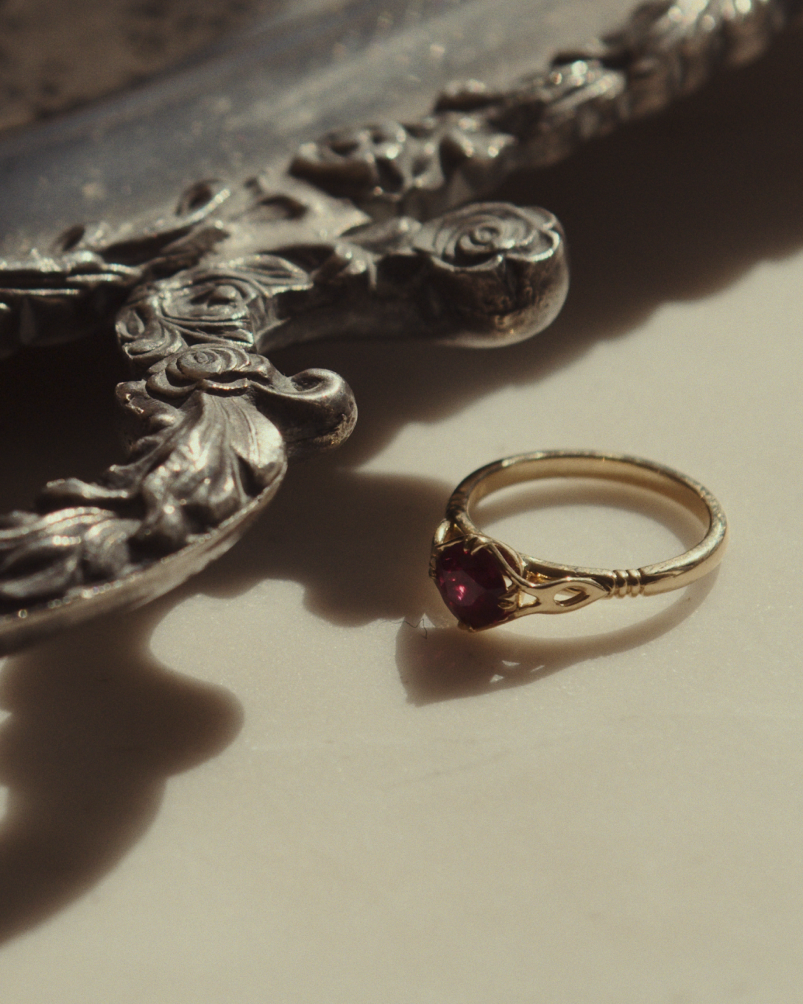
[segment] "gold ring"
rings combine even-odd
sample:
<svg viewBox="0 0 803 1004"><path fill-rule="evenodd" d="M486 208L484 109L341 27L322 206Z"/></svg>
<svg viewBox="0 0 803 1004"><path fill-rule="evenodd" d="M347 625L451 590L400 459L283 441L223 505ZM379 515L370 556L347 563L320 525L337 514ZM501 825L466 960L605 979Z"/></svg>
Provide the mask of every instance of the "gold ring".
<svg viewBox="0 0 803 1004"><path fill-rule="evenodd" d="M544 451L515 456L489 464L472 473L458 485L447 504L446 516L434 536L429 570L447 607L457 617L460 627L469 631L483 630L531 613L559 614L577 610L601 598L654 595L684 587L712 571L723 558L727 537L727 521L719 502L705 487L684 475L665 466L632 456L586 451ZM555 477L599 478L650 489L676 501L701 520L706 530L702 540L689 550L666 561L634 569L614 570L566 565L525 555L479 531L469 515L469 506L493 492L520 482Z"/></svg>

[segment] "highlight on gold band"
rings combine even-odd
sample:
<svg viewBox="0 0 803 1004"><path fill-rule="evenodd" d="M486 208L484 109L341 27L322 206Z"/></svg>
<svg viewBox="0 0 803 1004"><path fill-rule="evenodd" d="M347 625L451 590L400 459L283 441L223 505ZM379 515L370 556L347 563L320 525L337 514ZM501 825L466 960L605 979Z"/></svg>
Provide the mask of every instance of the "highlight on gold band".
<svg viewBox="0 0 803 1004"><path fill-rule="evenodd" d="M719 502L703 485L673 469L629 455L586 451L540 451L496 461L472 473L456 488L447 505L446 516L434 534L429 571L448 609L456 616L460 628L477 632L532 613L558 614L575 611L603 598L649 596L684 587L713 570L722 559L727 541L727 521ZM470 516L470 506L491 493L516 483L556 477L598 478L650 489L681 504L700 520L705 532L699 543L683 553L662 562L638 568L610 569L573 566L526 555L478 530Z"/></svg>

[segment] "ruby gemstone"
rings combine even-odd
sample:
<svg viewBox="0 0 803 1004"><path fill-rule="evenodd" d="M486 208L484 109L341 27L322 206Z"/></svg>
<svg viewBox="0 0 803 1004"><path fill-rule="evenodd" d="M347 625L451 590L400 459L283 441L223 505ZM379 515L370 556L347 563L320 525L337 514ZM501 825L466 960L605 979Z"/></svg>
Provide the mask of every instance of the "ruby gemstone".
<svg viewBox="0 0 803 1004"><path fill-rule="evenodd" d="M435 582L447 607L465 625L473 629L487 627L504 619L506 615L499 605L500 598L508 591L502 572L494 555L484 547L472 552L460 541L441 549L435 560Z"/></svg>

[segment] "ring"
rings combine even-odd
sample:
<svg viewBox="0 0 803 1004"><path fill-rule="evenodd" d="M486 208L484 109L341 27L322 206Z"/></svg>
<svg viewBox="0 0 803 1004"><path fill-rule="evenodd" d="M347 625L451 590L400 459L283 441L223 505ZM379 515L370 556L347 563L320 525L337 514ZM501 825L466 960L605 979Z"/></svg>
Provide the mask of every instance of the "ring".
<svg viewBox="0 0 803 1004"><path fill-rule="evenodd" d="M445 517L434 535L429 571L447 607L457 617L459 627L469 631L483 630L532 613L558 614L577 610L601 598L655 595L684 587L712 571L723 558L727 537L727 521L719 502L705 487L688 477L665 466L632 456L586 451L544 451L515 456L483 466L463 480L449 499ZM610 480L652 490L677 502L701 520L706 530L702 540L689 550L666 561L634 569L614 570L566 565L525 555L479 531L469 515L469 506L495 491L521 482L554 477L580 477Z"/></svg>

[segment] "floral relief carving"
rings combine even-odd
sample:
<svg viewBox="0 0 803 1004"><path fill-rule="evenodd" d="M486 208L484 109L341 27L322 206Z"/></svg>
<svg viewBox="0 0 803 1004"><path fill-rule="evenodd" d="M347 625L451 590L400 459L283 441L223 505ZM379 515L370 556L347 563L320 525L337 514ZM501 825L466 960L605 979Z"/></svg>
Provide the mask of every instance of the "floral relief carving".
<svg viewBox="0 0 803 1004"><path fill-rule="evenodd" d="M0 615L22 609L27 613L17 634L24 636L31 604L35 614L58 598L60 605L90 597L86 590L96 584L132 582L167 555L213 547L217 535L230 523L269 499L283 478L289 454L336 445L349 435L357 416L352 394L340 376L315 369L288 379L253 347L257 335L278 318L270 289L303 289L312 285L306 272L286 261L263 255L259 259L216 269L195 268L139 288L117 317L121 343L141 378L118 386L117 395L129 425L129 462L109 468L95 483L69 478L48 483L38 499L37 513L13 513L0 522Z"/></svg>
<svg viewBox="0 0 803 1004"><path fill-rule="evenodd" d="M580 144L608 132L627 121L660 111L673 101L700 88L719 67L739 65L760 55L777 32L801 14L801 0L653 0L638 6L622 28L592 42L555 55L548 67L503 90L492 90L476 79L451 85L438 99L431 114L417 123L383 123L335 131L301 146L289 170L328 192L352 199L377 219L392 212L426 216L491 191L513 170L551 165L569 155Z"/></svg>
<svg viewBox="0 0 803 1004"><path fill-rule="evenodd" d="M115 330L133 376L116 390L127 428L128 458L92 482L69 478L48 483L32 511L0 516L0 636L11 645L122 602L140 602L170 588L229 546L280 485L289 457L335 446L351 434L357 407L343 378L318 368L289 377L280 373L264 355L279 346L326 337L423 338L478 348L509 344L540 331L558 315L567 293L569 272L562 228L548 210L479 200L517 169L552 165L583 143L697 88L720 66L736 65L761 53L775 33L801 14L803 0L658 0L639 6L620 31L554 57L549 66L505 90L493 91L476 80L448 88L422 120L346 127L300 147L277 191L263 175L234 186L206 179L189 186L172 211L112 228L104 223L71 226L48 250L0 262L0 358L26 346L45 346L98 329Z"/></svg>
<svg viewBox="0 0 803 1004"><path fill-rule="evenodd" d="M147 389L152 396L183 398L195 390L218 394L235 394L246 390L252 378L268 378L270 368L266 359L248 353L236 346L210 346L189 348L168 357L151 368L146 384Z"/></svg>

